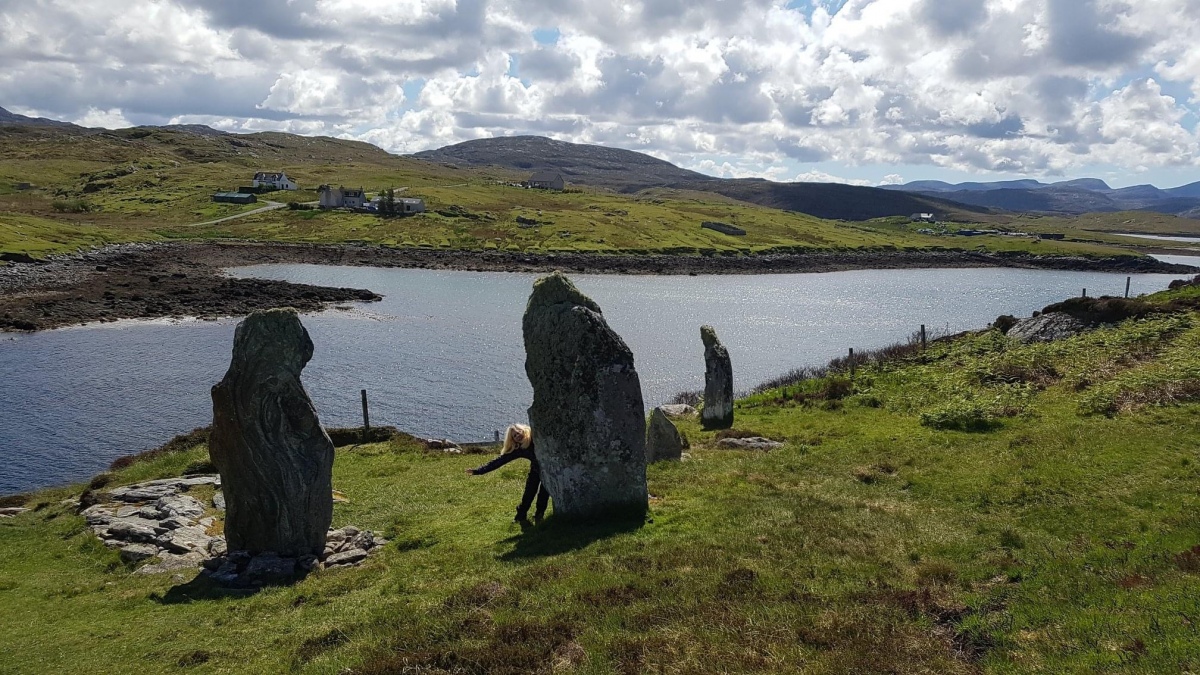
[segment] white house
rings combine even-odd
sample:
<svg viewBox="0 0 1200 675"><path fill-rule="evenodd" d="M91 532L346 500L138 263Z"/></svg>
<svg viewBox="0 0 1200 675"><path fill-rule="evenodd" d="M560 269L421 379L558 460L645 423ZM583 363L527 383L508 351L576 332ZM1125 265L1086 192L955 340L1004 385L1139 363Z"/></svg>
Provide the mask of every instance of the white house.
<svg viewBox="0 0 1200 675"><path fill-rule="evenodd" d="M253 188L268 188L276 190L298 190L297 184L282 171L277 173L263 172L256 173L252 184Z"/></svg>
<svg viewBox="0 0 1200 675"><path fill-rule="evenodd" d="M561 191L565 188L565 183L560 173L552 172L539 172L532 175L528 181L529 187L533 188L546 189Z"/></svg>
<svg viewBox="0 0 1200 675"><path fill-rule="evenodd" d="M409 215L426 212L426 206L422 199L412 198L396 197L394 202L397 215ZM369 203L372 210L379 210L384 200L384 196L380 195L371 199Z"/></svg>
<svg viewBox="0 0 1200 675"><path fill-rule="evenodd" d="M915 213L910 216L910 221L915 222L935 222L935 214L931 213Z"/></svg>
<svg viewBox="0 0 1200 675"><path fill-rule="evenodd" d="M363 208L366 204L365 192L362 188L354 189L342 187L334 188L329 185L321 185L319 189L319 204L321 208Z"/></svg>

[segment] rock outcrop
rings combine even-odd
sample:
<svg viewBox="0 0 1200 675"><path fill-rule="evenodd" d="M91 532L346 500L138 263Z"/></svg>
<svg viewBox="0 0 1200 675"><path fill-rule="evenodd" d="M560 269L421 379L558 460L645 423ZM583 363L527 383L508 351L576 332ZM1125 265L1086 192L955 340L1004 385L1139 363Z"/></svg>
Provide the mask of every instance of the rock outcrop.
<svg viewBox="0 0 1200 675"><path fill-rule="evenodd" d="M525 368L533 389L533 403L528 412L543 481L553 499L555 517L585 518L618 511L644 513L647 503L644 402L632 354L622 339L607 324L598 305L583 294L564 276L557 272L536 282L523 319L524 340L527 356Z"/></svg>
<svg viewBox="0 0 1200 675"><path fill-rule="evenodd" d="M733 378L731 362L728 351L721 343L712 326L701 326L701 336L705 349L706 379L704 401L701 416L702 426L706 429L724 429L731 428L733 424Z"/></svg>
<svg viewBox="0 0 1200 675"><path fill-rule="evenodd" d="M1033 342L1046 342L1071 337L1088 330L1088 326L1070 315L1063 312L1047 312L1034 317L1019 320L1010 328L1006 334L1011 337L1026 343Z"/></svg>
<svg viewBox="0 0 1200 675"><path fill-rule="evenodd" d="M657 407L652 410L648 425L646 449L647 463L653 463L661 461L677 461L681 459L684 446L682 436L662 407Z"/></svg>
<svg viewBox="0 0 1200 675"><path fill-rule="evenodd" d="M253 554L243 550L229 551L225 536L209 533L218 531L224 508L223 492L217 490L208 504L187 493L198 486L221 487L220 477L203 475L156 480L111 489L106 495L107 500L80 511L95 535L109 548L118 549L122 561L130 565L140 565L133 574L144 575L203 568L201 573L221 583L246 586L288 581L300 572L357 565L389 542L370 531L349 526L326 532L324 548L319 555L282 556L272 552Z"/></svg>
<svg viewBox="0 0 1200 675"><path fill-rule="evenodd" d="M223 380L212 388L214 420L209 444L211 459L220 472L227 513L225 532L230 549L257 553L269 551L283 556L318 555L325 549L325 537L332 520L332 470L334 446L320 425L312 403L300 381L300 373L313 355L313 344L294 309L280 309L253 313L236 327L231 365Z"/></svg>

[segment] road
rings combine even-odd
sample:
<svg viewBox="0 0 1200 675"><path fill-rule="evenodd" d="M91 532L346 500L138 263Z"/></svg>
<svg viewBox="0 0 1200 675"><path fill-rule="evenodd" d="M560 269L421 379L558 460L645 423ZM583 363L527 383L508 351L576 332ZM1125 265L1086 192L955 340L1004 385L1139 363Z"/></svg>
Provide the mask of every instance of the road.
<svg viewBox="0 0 1200 675"><path fill-rule="evenodd" d="M272 201L267 201L265 206L241 213L215 220L188 225L188 227L196 227L213 225L245 217L256 214L284 208L288 205Z"/></svg>

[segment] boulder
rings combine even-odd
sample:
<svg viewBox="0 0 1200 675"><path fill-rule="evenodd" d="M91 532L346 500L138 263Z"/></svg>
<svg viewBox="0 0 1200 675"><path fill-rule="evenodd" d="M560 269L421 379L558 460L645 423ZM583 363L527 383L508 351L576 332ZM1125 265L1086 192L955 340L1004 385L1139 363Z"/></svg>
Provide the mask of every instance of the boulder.
<svg viewBox="0 0 1200 675"><path fill-rule="evenodd" d="M729 438L718 441L717 446L724 449L754 450L759 451L768 451L780 448L784 445L782 442L775 441L761 437L750 437L748 438Z"/></svg>
<svg viewBox="0 0 1200 675"><path fill-rule="evenodd" d="M584 518L614 512L644 513L648 505L645 444L645 407L632 353L622 339L607 324L598 305L578 290L565 276L558 272L536 281L523 320L527 374L533 389L533 402L528 414L544 483L553 500L555 517Z"/></svg>
<svg viewBox="0 0 1200 675"><path fill-rule="evenodd" d="M684 404L670 404L659 407L668 418L673 419L687 419L692 418L698 415L698 411L692 406Z"/></svg>
<svg viewBox="0 0 1200 675"><path fill-rule="evenodd" d="M177 555L169 553L159 553L160 562L142 567L136 570L133 574L144 575L180 571L199 568L205 558L204 554L197 552L193 552L181 555Z"/></svg>
<svg viewBox="0 0 1200 675"><path fill-rule="evenodd" d="M222 381L212 388L214 419L209 443L211 460L220 472L222 492L226 503L225 533L230 550L269 551L285 556L323 553L326 533L332 520L332 466L335 448L320 424L314 407L300 380L300 374L313 355L313 344L294 309L279 309L253 313L236 327L231 365Z"/></svg>
<svg viewBox="0 0 1200 675"><path fill-rule="evenodd" d="M705 349L706 378L704 402L701 412L702 426L706 429L727 429L733 426L733 378L731 361L727 350L718 339L714 329L710 326L701 326L701 336Z"/></svg>
<svg viewBox="0 0 1200 675"><path fill-rule="evenodd" d="M681 459L683 448L683 440L679 432L661 406L652 410L648 426L646 449L647 463Z"/></svg>
<svg viewBox="0 0 1200 675"><path fill-rule="evenodd" d="M161 498L154 504L161 518L181 517L191 519L197 519L203 516L205 508L201 502L192 497L185 495L173 495Z"/></svg>
<svg viewBox="0 0 1200 675"><path fill-rule="evenodd" d="M1010 328L1006 334L1011 337L1026 343L1033 342L1047 342L1070 337L1088 331L1088 326L1070 315L1063 312L1047 312L1034 317L1019 320Z"/></svg>

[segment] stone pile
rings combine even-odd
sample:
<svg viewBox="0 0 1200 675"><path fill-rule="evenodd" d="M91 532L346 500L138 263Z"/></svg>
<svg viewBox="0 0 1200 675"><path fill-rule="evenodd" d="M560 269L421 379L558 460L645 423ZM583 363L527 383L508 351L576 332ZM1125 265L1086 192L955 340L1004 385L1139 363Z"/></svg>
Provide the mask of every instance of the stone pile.
<svg viewBox="0 0 1200 675"><path fill-rule="evenodd" d="M150 574L204 568L203 574L223 583L256 583L282 579L317 569L355 566L382 548L388 540L351 526L327 531L322 555L283 556L270 552L254 555L244 551L228 551L225 536L210 534L221 519L217 516L205 516L210 507L187 493L192 488L204 485L221 486L220 476L211 475L157 480L115 488L107 494L113 501L94 505L81 512L94 533L109 547L119 549L122 560L132 564L154 559L158 561L139 567L134 574ZM224 510L225 499L222 491L217 491L211 501L211 508L219 512Z"/></svg>
<svg viewBox="0 0 1200 675"><path fill-rule="evenodd" d="M286 581L298 575L320 569L357 566L371 554L379 551L389 541L376 535L371 531L349 526L327 532L325 548L322 555L281 556L272 552L253 555L246 551L224 552L203 562L204 570L201 574L221 583L229 585L253 585L277 581Z"/></svg>
<svg viewBox="0 0 1200 675"><path fill-rule="evenodd" d="M659 407L668 418L675 419L688 419L696 417L699 413L693 406L683 404L669 404L660 406Z"/></svg>

